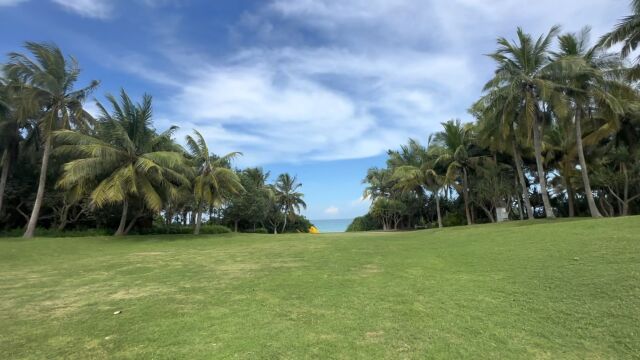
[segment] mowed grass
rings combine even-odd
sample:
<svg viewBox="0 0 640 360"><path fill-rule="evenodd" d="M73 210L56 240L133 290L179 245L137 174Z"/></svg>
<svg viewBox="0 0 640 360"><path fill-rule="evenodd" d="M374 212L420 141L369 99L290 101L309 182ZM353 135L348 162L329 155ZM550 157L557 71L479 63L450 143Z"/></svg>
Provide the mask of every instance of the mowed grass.
<svg viewBox="0 0 640 360"><path fill-rule="evenodd" d="M164 236L160 237L0 239L0 358L69 359L145 358L318 359L445 358L619 359L640 357L640 217L610 219L515 223L396 233L266 235Z"/></svg>

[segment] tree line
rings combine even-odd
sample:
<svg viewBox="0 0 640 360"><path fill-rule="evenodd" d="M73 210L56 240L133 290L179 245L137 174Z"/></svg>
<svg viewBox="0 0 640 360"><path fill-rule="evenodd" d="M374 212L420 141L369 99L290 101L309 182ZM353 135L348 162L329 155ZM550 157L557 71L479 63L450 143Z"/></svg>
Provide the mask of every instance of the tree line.
<svg viewBox="0 0 640 360"><path fill-rule="evenodd" d="M24 228L24 237L29 238L35 235L37 227L54 228L59 230L96 228L111 229L115 235L125 235L135 230L140 233L193 231L195 235L208 228L203 223L233 226L235 230L267 232L307 231L311 223L298 213L306 206L300 184L296 178L286 173L279 175L273 183L268 183L269 173L260 168L232 169L231 161L242 154L236 152L220 156L212 153L203 136L196 130L185 139L185 148L175 141L176 126L159 133L153 126L152 97L145 94L139 102L133 101L123 89L118 96L107 95L105 103L95 100L99 113L95 118L84 109L84 104L99 85L99 81L92 81L84 87L77 87L80 70L78 62L72 57L67 57L54 44L26 42L27 53L9 53L0 78L0 229Z"/></svg>
<svg viewBox="0 0 640 360"><path fill-rule="evenodd" d="M442 130L430 135L425 145L411 138L400 150L389 150L386 168L371 168L363 181L367 186L364 195L373 201L369 213L354 220L349 230L412 228L418 226L445 226L497 221L496 209L505 209L510 219L554 218L560 216L623 216L640 213L640 94L637 81L640 77L639 57L634 63L628 59L640 40L640 0L632 1L634 14L622 19L615 29L591 45L588 26L578 33L562 33L557 25L536 39L518 27L514 41L499 37L496 50L488 55L496 64L495 74L484 86L482 95L468 110L474 121L466 123L456 119L442 123ZM610 49L619 44L622 50L613 53Z"/></svg>

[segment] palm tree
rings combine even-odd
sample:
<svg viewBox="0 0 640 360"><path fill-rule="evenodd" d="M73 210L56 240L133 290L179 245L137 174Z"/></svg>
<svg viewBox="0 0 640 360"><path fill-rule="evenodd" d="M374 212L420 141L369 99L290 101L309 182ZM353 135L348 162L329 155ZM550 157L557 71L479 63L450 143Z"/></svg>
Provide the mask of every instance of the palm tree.
<svg viewBox="0 0 640 360"><path fill-rule="evenodd" d="M484 91L500 92L505 98L504 107L508 109L520 109L519 126L524 127L533 133L534 150L540 187L546 215L549 219L555 217L549 199L542 153L542 131L547 114L541 107L542 102L552 106L556 112L561 113L563 109L563 98L557 90L558 85L549 80L550 68L549 49L552 40L559 31L559 27L554 26L547 34L539 37L535 42L530 35L525 33L521 28L517 29L518 42L511 42L504 38L499 38L497 51L489 55L498 65L494 78L485 85Z"/></svg>
<svg viewBox="0 0 640 360"><path fill-rule="evenodd" d="M389 153L392 157L389 161L394 167L393 178L398 182L394 185L404 191L413 191L417 189L421 191L424 189L431 192L436 202L436 207L437 219L439 228L443 227L440 205L440 192L444 183L444 176L439 175L435 169L435 159L429 155L427 149L414 140L410 138L408 146L402 146L403 153L410 156L393 157L394 153Z"/></svg>
<svg viewBox="0 0 640 360"><path fill-rule="evenodd" d="M42 115L38 121L44 143L38 188L33 208L24 237L29 238L34 236L44 195L49 160L52 148L52 135L55 130L75 128L84 129L92 118L82 108L82 104L88 94L98 86L98 81L92 81L89 86L74 91L74 86L80 74L78 63L72 58L66 59L59 48L52 44L27 42L25 48L31 53L35 60L24 54L14 53L9 53L9 62L4 68L9 78L16 79L28 85L24 93L27 103L34 104L42 111Z"/></svg>
<svg viewBox="0 0 640 360"><path fill-rule="evenodd" d="M430 141L429 151L435 158L435 166L445 166L447 169L446 179L455 184L455 180L459 179L458 191L463 197L465 212L468 226L473 223L470 210L469 185L469 172L471 164L474 159L470 154L473 141L473 132L470 124L464 124L458 119L442 123L443 131L435 133Z"/></svg>
<svg viewBox="0 0 640 360"><path fill-rule="evenodd" d="M614 61L613 57L601 51L600 47L588 47L590 29L586 26L580 34L567 33L559 37L560 51L553 54L555 65L560 69L571 69L567 71L558 71L559 76L558 83L563 83L566 87L565 92L572 103L573 123L574 123L576 147L583 182L590 213L594 217L602 217L595 203L589 179L589 175L584 151L582 125L585 118L589 117L596 103L606 106L616 113L621 115L622 109L615 97L611 95L607 89L607 85L612 83L606 77L604 73L608 71L615 71L621 67L618 61ZM568 62L573 66L567 66Z"/></svg>
<svg viewBox="0 0 640 360"><path fill-rule="evenodd" d="M301 211L301 208L305 210L307 206L303 199L305 195L297 190L301 189L302 184L297 181L297 177L292 177L289 173L284 173L279 175L275 183L276 195L284 215L284 221L282 231L284 234L287 223L287 218L291 218L293 220L295 215Z"/></svg>
<svg viewBox="0 0 640 360"><path fill-rule="evenodd" d="M395 179L393 179L393 174L391 170L387 169L373 168L368 169L367 174L361 183L368 184L363 193L363 199L370 199L373 201L381 197L390 197L393 191L395 183Z"/></svg>
<svg viewBox="0 0 640 360"><path fill-rule="evenodd" d="M141 103L135 105L123 89L120 95L120 102L110 94L106 97L113 110L111 114L100 102L96 102L101 114L97 128L97 137L68 130L57 131L54 136L62 145L57 148L56 152L78 158L64 165L64 173L58 183L59 188L89 194L92 205L98 208L108 204L122 204L122 211L119 225L115 235L126 235L143 213L135 214L127 226L128 210L135 200L141 200L142 206L157 213L161 211L163 204L163 198L176 197L179 188L190 185L186 175L189 171L182 153L167 149L166 142L175 128L159 135L151 128L152 114L152 100L150 96L144 95Z"/></svg>
<svg viewBox="0 0 640 360"><path fill-rule="evenodd" d="M522 152L519 139L522 137L518 132L517 123L519 108L511 108L506 105L515 105L512 103L508 103L505 91L493 91L484 96L472 106L471 111L478 120L478 131L479 141L494 151L511 155L518 176L517 180L520 185L521 195L528 218L533 220L534 212L530 201L529 188L524 174ZM524 209L520 208L520 218L524 218Z"/></svg>
<svg viewBox="0 0 640 360"><path fill-rule="evenodd" d="M206 142L203 137L198 131L194 130L195 137L187 135L186 140L189 150L197 169L197 174L194 180L193 186L196 205L196 221L194 234L199 234L201 226L203 207L204 205L215 206L219 206L232 195L244 191L239 178L235 172L229 168L228 163L235 157L242 154L237 152L233 152L219 158L211 155Z"/></svg>
<svg viewBox="0 0 640 360"><path fill-rule="evenodd" d="M621 19L612 31L604 35L599 41L598 45L608 48L610 48L617 44L623 43L620 52L621 57L625 58L631 54L637 47L640 41L640 0L632 0L631 2L632 14ZM640 54L636 59L636 65L632 70L631 76L637 79L640 75Z"/></svg>

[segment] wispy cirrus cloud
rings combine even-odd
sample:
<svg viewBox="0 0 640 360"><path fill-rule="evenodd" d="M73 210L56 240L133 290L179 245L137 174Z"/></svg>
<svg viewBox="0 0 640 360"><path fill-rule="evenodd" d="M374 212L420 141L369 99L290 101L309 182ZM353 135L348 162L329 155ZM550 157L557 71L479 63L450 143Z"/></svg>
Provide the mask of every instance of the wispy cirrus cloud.
<svg viewBox="0 0 640 360"><path fill-rule="evenodd" d="M85 17L101 19L107 19L112 15L114 8L113 1L103 0L51 0L55 3L67 10Z"/></svg>
<svg viewBox="0 0 640 360"><path fill-rule="evenodd" d="M0 0L0 7L3 6L14 6L27 1L29 0Z"/></svg>

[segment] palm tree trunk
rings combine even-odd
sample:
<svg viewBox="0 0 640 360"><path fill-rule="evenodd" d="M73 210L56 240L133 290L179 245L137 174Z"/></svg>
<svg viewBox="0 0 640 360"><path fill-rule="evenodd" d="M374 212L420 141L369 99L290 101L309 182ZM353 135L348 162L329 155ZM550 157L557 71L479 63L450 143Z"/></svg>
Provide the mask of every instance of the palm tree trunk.
<svg viewBox="0 0 640 360"><path fill-rule="evenodd" d="M0 176L0 214L2 214L3 204L3 200L9 172L10 165L10 156L7 149L4 152L2 159L5 161L2 165L2 173Z"/></svg>
<svg viewBox="0 0 640 360"><path fill-rule="evenodd" d="M601 194L599 197L599 201L603 212L606 217L611 217L612 215L608 213L604 200L604 194Z"/></svg>
<svg viewBox="0 0 640 360"><path fill-rule="evenodd" d="M519 217L521 221L524 220L524 210L522 201L521 196L520 194L515 194L515 199L516 197L517 204L519 211ZM516 178L516 185L515 183L516 187L518 182Z"/></svg>
<svg viewBox="0 0 640 360"><path fill-rule="evenodd" d="M584 184L585 190L585 195L586 195L590 213L592 217L597 218L602 217L596 205L591 188L588 173L587 166L585 158L582 140L581 123L581 111L579 107L576 111L575 123L576 135L576 143L581 170L582 179Z"/></svg>
<svg viewBox="0 0 640 360"><path fill-rule="evenodd" d="M28 224L26 231L23 236L25 238L31 238L34 236L44 195L47 175L49 161L51 150L51 142L52 136L48 135L46 139L44 147L38 187L34 205Z"/></svg>
<svg viewBox="0 0 640 360"><path fill-rule="evenodd" d="M439 228L443 228L443 226L441 214L439 196L438 192L437 190L434 194L434 195L436 199L436 207L438 222L438 226Z"/></svg>
<svg viewBox="0 0 640 360"><path fill-rule="evenodd" d="M480 205L481 208L485 213L491 222L491 223L495 223L496 221L494 216L493 215L491 210L487 208L483 205Z"/></svg>
<svg viewBox="0 0 640 360"><path fill-rule="evenodd" d="M194 235L199 235L201 226L202 213L201 208L201 204L198 204L196 208L195 223Z"/></svg>
<svg viewBox="0 0 640 360"><path fill-rule="evenodd" d="M555 218L547 190L546 176L545 173L542 156L542 139L540 125L538 121L536 121L533 126L534 144L534 149L539 181L540 186L540 190L545 210L546 218Z"/></svg>
<svg viewBox="0 0 640 360"><path fill-rule="evenodd" d="M523 161L514 139L513 148L514 160L516 168L518 175L519 182L521 185L522 196L526 209L528 219L533 219L533 208L531 204L529 196L529 192L524 175L524 172L522 167Z"/></svg>
<svg viewBox="0 0 640 360"><path fill-rule="evenodd" d="M287 211L285 211L283 227L282 228L282 232L280 233L285 233L287 222Z"/></svg>
<svg viewBox="0 0 640 360"><path fill-rule="evenodd" d="M463 167L463 197L467 221L467 225L471 225L472 223L471 215L469 207L468 185L468 179L466 167Z"/></svg>
<svg viewBox="0 0 640 360"><path fill-rule="evenodd" d="M115 236L120 236L124 235L126 224L128 209L128 202L126 199L123 203L123 205L121 217L118 229L117 230L114 235Z"/></svg>
<svg viewBox="0 0 640 360"><path fill-rule="evenodd" d="M135 215L129 224L124 231L124 235L128 235L129 233L136 223L138 219L143 215L140 214Z"/></svg>
<svg viewBox="0 0 640 360"><path fill-rule="evenodd" d="M567 190L568 206L569 217L574 217L575 215L574 195L574 191L569 182L565 180L565 186Z"/></svg>
<svg viewBox="0 0 640 360"><path fill-rule="evenodd" d="M64 230L68 222L68 215L69 211L72 206L73 205L66 205L65 203L62 213L60 217L60 223L57 227L57 230L62 231Z"/></svg>

